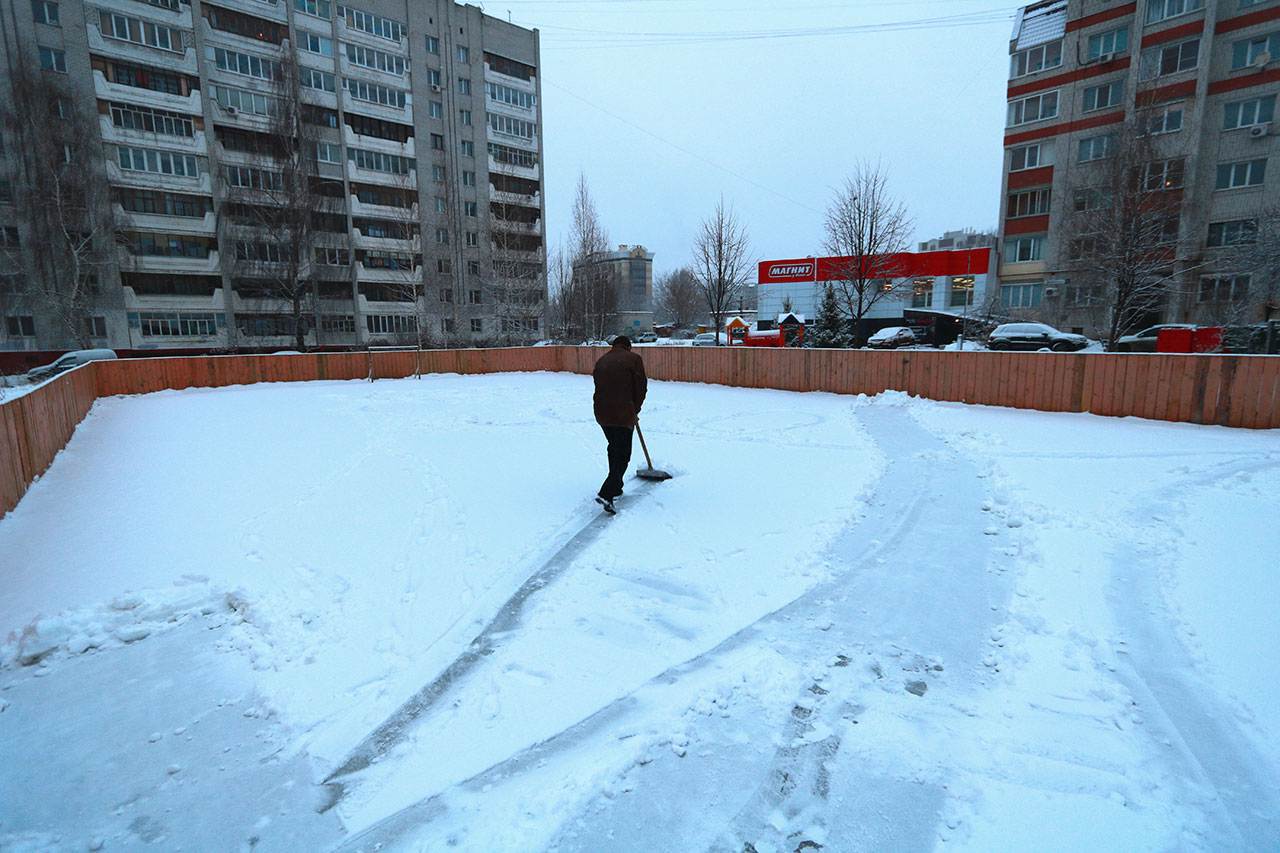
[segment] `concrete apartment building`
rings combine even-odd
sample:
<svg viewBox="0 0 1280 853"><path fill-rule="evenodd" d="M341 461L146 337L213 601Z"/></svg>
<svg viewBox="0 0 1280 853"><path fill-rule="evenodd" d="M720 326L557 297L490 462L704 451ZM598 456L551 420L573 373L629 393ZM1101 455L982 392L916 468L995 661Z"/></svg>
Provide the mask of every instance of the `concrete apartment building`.
<svg viewBox="0 0 1280 853"><path fill-rule="evenodd" d="M654 323L653 298L653 264L654 254L641 245L620 244L616 251L599 252L574 265L574 278L585 277L600 280L616 295L616 310L609 319L610 325L607 334L633 334L653 331Z"/></svg>
<svg viewBox="0 0 1280 853"><path fill-rule="evenodd" d="M539 35L448 0L215 0L0 0L0 52L11 86L0 82L0 99L12 100L18 65L62 82L76 108L93 117L102 159L85 167L105 170L118 229L118 262L95 279L86 323L91 345L121 348L293 347L293 303L270 286L284 250L244 211L271 207L270 190L281 181L260 145L291 95L301 103L310 184L325 201L313 210L312 246L299 274L306 282L306 346L343 346L408 342L421 336L436 344L535 341L546 296ZM30 226L13 203L22 172L10 137L0 156L0 229L8 269L0 270L0 349L46 349L72 346L31 281Z"/></svg>
<svg viewBox="0 0 1280 853"><path fill-rule="evenodd" d="M977 231L972 229L947 231L940 237L918 243L918 252L931 252L994 247L999 239L997 234Z"/></svg>
<svg viewBox="0 0 1280 853"><path fill-rule="evenodd" d="M1071 259L1082 251L1071 239L1071 218L1100 197L1088 187L1099 179L1108 157L1130 136L1146 139L1153 154L1142 180L1174 199L1177 213L1168 227L1168 289L1141 319L1150 322L1259 322L1275 312L1276 283L1240 272L1239 243L1252 239L1264 207L1280 202L1280 125L1275 108L1280 86L1280 0L1050 0L1025 6L1018 15L1012 40L1000 236L999 298L991 310L1009 316L1029 316L1094 333L1105 326L1107 310L1101 287L1087 282Z"/></svg>

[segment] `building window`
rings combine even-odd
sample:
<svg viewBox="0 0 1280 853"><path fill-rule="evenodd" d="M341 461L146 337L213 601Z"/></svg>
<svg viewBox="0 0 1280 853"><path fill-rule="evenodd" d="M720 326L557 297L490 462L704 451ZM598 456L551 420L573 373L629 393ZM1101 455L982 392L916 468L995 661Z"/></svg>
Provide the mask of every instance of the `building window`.
<svg viewBox="0 0 1280 853"><path fill-rule="evenodd" d="M498 83L488 82L485 87L489 99L509 106L531 111L536 103L533 93Z"/></svg>
<svg viewBox="0 0 1280 853"><path fill-rule="evenodd" d="M21 244L17 226L3 226L0 230L0 247L9 248L19 248Z"/></svg>
<svg viewBox="0 0 1280 853"><path fill-rule="evenodd" d="M348 26L366 33L389 40L398 42L402 37L404 30L404 25L397 21L372 14L346 6L338 5L339 14L345 18Z"/></svg>
<svg viewBox="0 0 1280 853"><path fill-rule="evenodd" d="M439 55L440 51L440 43L438 37L427 35L425 38L426 51L430 54Z"/></svg>
<svg viewBox="0 0 1280 853"><path fill-rule="evenodd" d="M6 317L6 331L9 337L35 337L34 317L29 315L19 315Z"/></svg>
<svg viewBox="0 0 1280 853"><path fill-rule="evenodd" d="M1210 223L1207 243L1208 247L1220 247L1252 243L1256 242L1258 226L1258 221L1254 219L1242 219Z"/></svg>
<svg viewBox="0 0 1280 853"><path fill-rule="evenodd" d="M1104 208L1111 203L1112 195L1110 191L1096 188L1076 189L1073 195L1073 208L1075 212L1084 212Z"/></svg>
<svg viewBox="0 0 1280 853"><path fill-rule="evenodd" d="M1021 146L1011 149L1010 171L1019 171L1053 165L1053 148L1051 144L1043 143L1035 143L1028 145Z"/></svg>
<svg viewBox="0 0 1280 853"><path fill-rule="evenodd" d="M428 69L428 82L434 91L439 91L441 86L441 72L437 69Z"/></svg>
<svg viewBox="0 0 1280 853"><path fill-rule="evenodd" d="M417 318L413 315L401 315L371 314L366 316L366 326L369 333L374 334L403 334L415 332L417 328Z"/></svg>
<svg viewBox="0 0 1280 853"><path fill-rule="evenodd" d="M406 68L406 60L400 56L376 49L348 43L343 44L349 62L354 65L400 76L404 75Z"/></svg>
<svg viewBox="0 0 1280 853"><path fill-rule="evenodd" d="M322 315L320 327L322 332L329 333L344 333L351 334L355 332L355 323L354 316L350 315Z"/></svg>
<svg viewBox="0 0 1280 853"><path fill-rule="evenodd" d="M1012 218L1048 214L1050 207L1050 188L1045 188L1010 193L1008 197L1007 217Z"/></svg>
<svg viewBox="0 0 1280 853"><path fill-rule="evenodd" d="M195 178L199 176L198 160L195 156L166 151L121 146L117 146L118 160L120 168L129 171L136 171Z"/></svg>
<svg viewBox="0 0 1280 853"><path fill-rule="evenodd" d="M449 304L453 303L453 290L446 288L442 288L439 292L439 298L440 302Z"/></svg>
<svg viewBox="0 0 1280 853"><path fill-rule="evenodd" d="M1078 144L1078 161L1082 163L1103 159L1109 156L1115 139L1110 133L1080 140Z"/></svg>
<svg viewBox="0 0 1280 853"><path fill-rule="evenodd" d="M442 274L450 274L452 269L451 260L447 259L437 259L437 273ZM450 294L449 302L452 298L452 294Z"/></svg>
<svg viewBox="0 0 1280 853"><path fill-rule="evenodd" d="M445 167L437 164L432 164L432 178L434 182L441 183L445 182Z"/></svg>
<svg viewBox="0 0 1280 853"><path fill-rule="evenodd" d="M332 8L330 0L294 0L294 7L296 11L313 16L328 20L332 18Z"/></svg>
<svg viewBox="0 0 1280 853"><path fill-rule="evenodd" d="M467 109L461 109L459 112L460 123L464 126L472 126L473 122L472 117L472 111Z"/></svg>
<svg viewBox="0 0 1280 853"><path fill-rule="evenodd" d="M224 108L251 115L268 116L277 115L279 105L277 99L255 92L221 85L212 84L214 101ZM140 108L129 106L125 109L135 110ZM116 113L113 106L113 118ZM186 123L190 124L189 116Z"/></svg>
<svg viewBox="0 0 1280 853"><path fill-rule="evenodd" d="M478 213L478 204L474 201L466 201L464 204L464 215L471 217L476 217Z"/></svg>
<svg viewBox="0 0 1280 853"><path fill-rule="evenodd" d="M407 95L405 91L353 78L343 78L344 87L352 98L366 102L399 109L403 109L407 102Z"/></svg>
<svg viewBox="0 0 1280 853"><path fill-rule="evenodd" d="M208 337L216 335L216 315L212 313L147 312L139 314L142 337Z"/></svg>
<svg viewBox="0 0 1280 853"><path fill-rule="evenodd" d="M474 157L474 142L470 140L460 140L459 144L462 156L470 157Z"/></svg>
<svg viewBox="0 0 1280 853"><path fill-rule="evenodd" d="M215 65L219 70L259 79L273 81L281 78L281 67L279 63L269 59L216 47L208 48Z"/></svg>
<svg viewBox="0 0 1280 853"><path fill-rule="evenodd" d="M333 57L333 40L299 29L298 36L298 49L328 57Z"/></svg>
<svg viewBox="0 0 1280 853"><path fill-rule="evenodd" d="M1024 284L1002 285L1000 289L1001 306L1013 309L1026 309L1038 307L1041 303L1044 287L1042 281Z"/></svg>
<svg viewBox="0 0 1280 853"><path fill-rule="evenodd" d="M1247 299L1251 279L1250 275L1221 275L1201 278L1198 301L1202 303L1211 302L1242 301Z"/></svg>
<svg viewBox="0 0 1280 853"><path fill-rule="evenodd" d="M1007 238L1005 245L1005 258L1007 262L1014 263L1037 261L1042 260L1045 237L1041 236Z"/></svg>
<svg viewBox="0 0 1280 853"><path fill-rule="evenodd" d="M59 5L55 2L50 2L50 0L32 0L33 17L35 22L52 26L60 26Z"/></svg>
<svg viewBox="0 0 1280 853"><path fill-rule="evenodd" d="M1087 88L1083 92L1083 111L1088 112L1118 105L1122 101L1124 85L1120 80Z"/></svg>
<svg viewBox="0 0 1280 853"><path fill-rule="evenodd" d="M348 148L348 160L360 168L392 174L405 175L409 174L415 166L415 162L412 158L408 158L376 151L354 148Z"/></svg>
<svg viewBox="0 0 1280 853"><path fill-rule="evenodd" d="M934 282L932 278L923 278L914 281L912 287L912 308L928 308L932 307Z"/></svg>
<svg viewBox="0 0 1280 853"><path fill-rule="evenodd" d="M172 52L180 53L184 50L180 31L148 21L104 10L100 14L99 20L101 33L105 37L134 43Z"/></svg>
<svg viewBox="0 0 1280 853"><path fill-rule="evenodd" d="M341 147L338 143L320 142L315 143L316 157L318 162L338 164L342 163L342 158Z"/></svg>
<svg viewBox="0 0 1280 853"><path fill-rule="evenodd" d="M1106 56L1124 53L1128 47L1128 28L1121 28L1089 36L1087 47L1087 59L1091 61L1097 61Z"/></svg>
<svg viewBox="0 0 1280 853"><path fill-rule="evenodd" d="M468 274L474 276L479 276L481 272L481 266L479 261L475 260L469 260L467 263Z"/></svg>
<svg viewBox="0 0 1280 853"><path fill-rule="evenodd" d="M111 103L109 109L113 125L120 128L178 137L192 138L194 134L194 124L192 116L130 104Z"/></svg>
<svg viewBox="0 0 1280 853"><path fill-rule="evenodd" d="M1174 158L1169 160L1155 161L1147 164L1144 170L1143 188L1148 191L1157 191L1181 188L1184 184L1185 170L1185 161L1181 158Z"/></svg>
<svg viewBox="0 0 1280 853"><path fill-rule="evenodd" d="M283 176L281 172L243 166L224 165L224 178L229 187L269 191L279 191L283 189Z"/></svg>
<svg viewBox="0 0 1280 853"><path fill-rule="evenodd" d="M470 187L476 187L476 173L473 171L462 171L462 185Z"/></svg>
<svg viewBox="0 0 1280 853"><path fill-rule="evenodd" d="M319 264L334 266L349 266L350 262L350 255L348 249L335 247L317 247L315 250L315 261Z"/></svg>
<svg viewBox="0 0 1280 853"><path fill-rule="evenodd" d="M469 47L459 45L456 48L456 58L459 63L469 64L470 60Z"/></svg>
<svg viewBox="0 0 1280 853"><path fill-rule="evenodd" d="M1103 296L1103 287L1095 285L1096 286L1072 286L1067 288L1066 297L1067 303L1074 307L1082 307L1100 304Z"/></svg>
<svg viewBox="0 0 1280 853"><path fill-rule="evenodd" d="M483 330L483 320L478 318L474 318L470 320L471 333L481 333Z"/></svg>
<svg viewBox="0 0 1280 853"><path fill-rule="evenodd" d="M445 214L447 210L447 203L445 198L437 196L434 199L434 209L437 214Z"/></svg>
<svg viewBox="0 0 1280 853"><path fill-rule="evenodd" d="M1143 135L1157 135L1167 133L1176 132L1182 129L1184 111L1182 106L1174 106L1139 114L1139 133Z"/></svg>
<svg viewBox="0 0 1280 853"><path fill-rule="evenodd" d="M1224 130L1228 130L1266 124L1273 121L1276 101L1276 94L1227 103L1224 107Z"/></svg>
<svg viewBox="0 0 1280 853"><path fill-rule="evenodd" d="M1204 5L1204 0L1150 0L1147 7L1146 23L1151 24L1201 9Z"/></svg>
<svg viewBox="0 0 1280 853"><path fill-rule="evenodd" d="M1267 162L1266 158L1247 161L1220 164L1217 169L1216 189L1230 189L1259 186L1264 183Z"/></svg>
<svg viewBox="0 0 1280 853"><path fill-rule="evenodd" d="M39 59L41 70L63 73L67 73L64 51L43 46L39 46Z"/></svg>
<svg viewBox="0 0 1280 853"><path fill-rule="evenodd" d="M1015 126L1056 117L1058 113L1058 91L1038 94L1010 102L1008 106L1008 126Z"/></svg>
<svg viewBox="0 0 1280 853"><path fill-rule="evenodd" d="M536 131L536 123L496 113L488 113L488 125L495 133L524 140L530 140L534 138Z"/></svg>
<svg viewBox="0 0 1280 853"><path fill-rule="evenodd" d="M451 333L455 331L455 321L451 318L442 318L442 332Z"/></svg>
<svg viewBox="0 0 1280 853"><path fill-rule="evenodd" d="M526 168L536 168L538 164L537 156L534 152L528 151L490 142L488 146L488 153L497 163Z"/></svg>
<svg viewBox="0 0 1280 853"><path fill-rule="evenodd" d="M468 291L468 304L477 305L482 304L482 291L478 289L473 289Z"/></svg>
<svg viewBox="0 0 1280 853"><path fill-rule="evenodd" d="M445 147L444 140L444 135L433 133L430 136L430 146L432 150L443 151Z"/></svg>
<svg viewBox="0 0 1280 853"><path fill-rule="evenodd" d="M1280 31L1267 34L1261 34L1248 39L1234 42L1232 46L1232 69L1242 69L1256 64L1260 65L1280 57ZM1265 55L1266 59L1259 59Z"/></svg>
<svg viewBox="0 0 1280 853"><path fill-rule="evenodd" d="M458 78L457 83L457 90L460 95L471 95L471 80L468 78Z"/></svg>
<svg viewBox="0 0 1280 853"><path fill-rule="evenodd" d="M466 234L466 246L473 248L478 247L479 243L478 236L478 232L468 231Z"/></svg>
<svg viewBox="0 0 1280 853"><path fill-rule="evenodd" d="M949 307L961 307L972 306L974 302L975 277L971 276L957 276L950 279Z"/></svg>
<svg viewBox="0 0 1280 853"><path fill-rule="evenodd" d="M1058 40L1014 53L1011 58L1011 65L1010 78L1016 78L1048 69L1059 67L1062 63L1062 41Z"/></svg>
<svg viewBox="0 0 1280 853"><path fill-rule="evenodd" d="M1148 80L1193 69L1197 66L1200 43L1199 37L1169 45L1162 45L1143 51L1140 64L1140 79Z"/></svg>
<svg viewBox="0 0 1280 853"><path fill-rule="evenodd" d="M437 228L435 231L435 243L443 245L447 244L450 242L448 229L442 228Z"/></svg>
<svg viewBox="0 0 1280 853"><path fill-rule="evenodd" d="M86 334L92 338L107 338L106 318L102 316L85 317L85 326Z"/></svg>

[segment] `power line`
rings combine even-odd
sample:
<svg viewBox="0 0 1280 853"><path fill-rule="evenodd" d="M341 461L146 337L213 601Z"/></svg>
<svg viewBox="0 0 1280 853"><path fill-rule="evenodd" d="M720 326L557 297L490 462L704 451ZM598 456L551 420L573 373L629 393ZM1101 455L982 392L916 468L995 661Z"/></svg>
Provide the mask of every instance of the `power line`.
<svg viewBox="0 0 1280 853"><path fill-rule="evenodd" d="M821 214L822 212L757 181L659 135L646 128L559 85L544 79L542 85L552 87L598 111L682 153L801 208L813 213Z"/></svg>

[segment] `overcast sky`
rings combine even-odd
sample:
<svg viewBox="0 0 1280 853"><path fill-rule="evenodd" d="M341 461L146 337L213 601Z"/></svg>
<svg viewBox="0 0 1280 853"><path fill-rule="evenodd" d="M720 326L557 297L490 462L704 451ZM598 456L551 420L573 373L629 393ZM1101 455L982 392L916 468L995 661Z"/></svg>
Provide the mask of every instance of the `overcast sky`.
<svg viewBox="0 0 1280 853"><path fill-rule="evenodd" d="M500 0L484 4L486 13L541 29L548 239L553 249L568 233L571 197L579 173L584 173L613 243L642 244L654 252L657 273L688 263L692 234L723 193L748 226L755 256L765 259L820 253L822 211L851 166L860 159L880 160L889 173L891 187L909 207L920 240L962 227L994 227L998 215L1008 41L1016 3L1009 0L582 0Z"/></svg>

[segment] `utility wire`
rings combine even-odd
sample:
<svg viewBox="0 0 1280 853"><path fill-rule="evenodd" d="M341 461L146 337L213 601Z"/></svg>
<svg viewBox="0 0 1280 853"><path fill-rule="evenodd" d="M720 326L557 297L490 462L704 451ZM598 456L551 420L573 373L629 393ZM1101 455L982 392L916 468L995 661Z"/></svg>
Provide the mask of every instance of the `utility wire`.
<svg viewBox="0 0 1280 853"><path fill-rule="evenodd" d="M686 155L805 210L821 215L821 211L788 196L747 176L733 170L681 145L663 137L642 126L559 85L544 79L543 85L556 89L598 111Z"/></svg>

